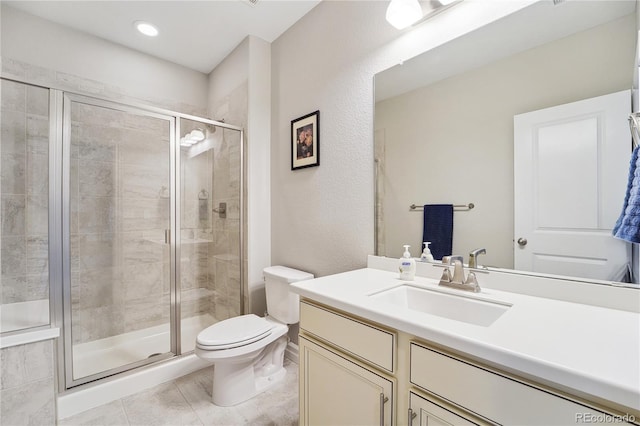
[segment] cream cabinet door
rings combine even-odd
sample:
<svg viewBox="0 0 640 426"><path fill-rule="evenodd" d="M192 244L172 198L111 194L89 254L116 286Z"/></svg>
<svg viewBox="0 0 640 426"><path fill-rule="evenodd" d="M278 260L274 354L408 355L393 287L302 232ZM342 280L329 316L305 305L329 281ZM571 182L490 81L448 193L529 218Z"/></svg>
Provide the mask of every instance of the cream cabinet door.
<svg viewBox="0 0 640 426"><path fill-rule="evenodd" d="M299 340L300 358L300 425L350 425L393 425L393 392L394 382L378 373L365 368L342 356L301 336Z"/></svg>
<svg viewBox="0 0 640 426"><path fill-rule="evenodd" d="M409 415L408 426L468 426L485 424L465 415L458 410L454 410L446 404L440 404L410 392L409 395Z"/></svg>

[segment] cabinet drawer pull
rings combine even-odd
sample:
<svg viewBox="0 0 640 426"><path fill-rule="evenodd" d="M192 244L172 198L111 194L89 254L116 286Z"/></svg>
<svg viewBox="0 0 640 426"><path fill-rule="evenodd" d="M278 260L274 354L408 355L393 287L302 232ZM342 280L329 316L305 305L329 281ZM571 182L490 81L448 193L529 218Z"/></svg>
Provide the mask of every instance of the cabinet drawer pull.
<svg viewBox="0 0 640 426"><path fill-rule="evenodd" d="M383 393L380 393L380 426L384 426L385 422L384 407L385 403L389 401L389 397L385 397Z"/></svg>
<svg viewBox="0 0 640 426"><path fill-rule="evenodd" d="M408 410L408 426L412 426L413 419L417 416L417 413L413 412L413 411L410 407Z"/></svg>

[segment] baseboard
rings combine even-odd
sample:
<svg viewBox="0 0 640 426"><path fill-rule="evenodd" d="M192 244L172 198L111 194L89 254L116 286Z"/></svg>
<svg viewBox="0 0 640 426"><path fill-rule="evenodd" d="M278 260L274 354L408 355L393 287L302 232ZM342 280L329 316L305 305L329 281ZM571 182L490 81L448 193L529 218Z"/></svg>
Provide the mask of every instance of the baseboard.
<svg viewBox="0 0 640 426"><path fill-rule="evenodd" d="M292 342L289 342L286 348L285 353L285 358L296 364L299 364L299 346Z"/></svg>

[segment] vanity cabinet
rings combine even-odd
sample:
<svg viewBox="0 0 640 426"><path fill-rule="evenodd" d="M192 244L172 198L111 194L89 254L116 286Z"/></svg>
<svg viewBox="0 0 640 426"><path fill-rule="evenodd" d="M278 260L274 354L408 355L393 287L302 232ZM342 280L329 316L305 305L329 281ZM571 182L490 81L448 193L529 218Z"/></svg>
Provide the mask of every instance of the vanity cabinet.
<svg viewBox="0 0 640 426"><path fill-rule="evenodd" d="M391 374L394 368L395 334L331 311L319 306L303 302L301 306L301 315L299 344L300 370L300 425L393 425L395 414L395 394L396 380Z"/></svg>
<svg viewBox="0 0 640 426"><path fill-rule="evenodd" d="M301 303L300 338L300 425L307 425L394 425L470 425L515 424L519 425L618 424L637 424L635 417L602 406L474 361L404 333L304 299Z"/></svg>
<svg viewBox="0 0 640 426"><path fill-rule="evenodd" d="M300 342L300 358L305 370L301 378L301 400L300 423L304 425L393 425L392 414L394 381L383 376L354 362L350 359L301 337Z"/></svg>
<svg viewBox="0 0 640 426"><path fill-rule="evenodd" d="M600 424L611 424L611 415L574 401L568 396L547 388L519 380L496 370L470 362L413 341L410 345L410 383L458 406L468 413L474 413L480 418L485 418L487 423L539 425L566 425L579 423ZM615 423L625 424L622 420Z"/></svg>

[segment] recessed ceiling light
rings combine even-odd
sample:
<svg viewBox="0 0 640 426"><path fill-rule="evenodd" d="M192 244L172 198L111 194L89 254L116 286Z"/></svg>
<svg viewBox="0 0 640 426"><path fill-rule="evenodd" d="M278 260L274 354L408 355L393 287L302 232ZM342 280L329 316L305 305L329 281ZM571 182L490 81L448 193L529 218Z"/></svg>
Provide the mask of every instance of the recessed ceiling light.
<svg viewBox="0 0 640 426"><path fill-rule="evenodd" d="M135 21L134 24L135 28L141 33L147 36L154 37L158 35L159 31L153 24L143 21Z"/></svg>

